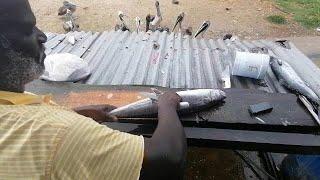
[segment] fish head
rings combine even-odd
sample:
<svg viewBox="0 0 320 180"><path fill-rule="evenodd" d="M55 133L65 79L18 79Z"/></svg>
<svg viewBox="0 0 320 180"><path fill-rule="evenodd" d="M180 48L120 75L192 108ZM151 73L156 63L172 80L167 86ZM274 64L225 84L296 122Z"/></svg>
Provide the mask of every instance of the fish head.
<svg viewBox="0 0 320 180"><path fill-rule="evenodd" d="M213 90L210 90L210 97L209 97L211 101L211 102L215 102L224 100L226 97L226 93L224 91L215 89L211 89Z"/></svg>
<svg viewBox="0 0 320 180"><path fill-rule="evenodd" d="M270 57L270 65L272 69L275 73L278 73L280 70L283 63L282 61L274 57Z"/></svg>
<svg viewBox="0 0 320 180"><path fill-rule="evenodd" d="M283 61L279 59L272 56L270 58L270 63L271 65L275 65L282 66L283 65Z"/></svg>
<svg viewBox="0 0 320 180"><path fill-rule="evenodd" d="M275 64L276 59L272 56L270 58L270 64L271 66L274 62Z"/></svg>
<svg viewBox="0 0 320 180"><path fill-rule="evenodd" d="M204 24L209 27L211 24L211 22L209 21L205 21Z"/></svg>
<svg viewBox="0 0 320 180"><path fill-rule="evenodd" d="M286 63L286 62L274 57L270 57L270 65L272 70L275 74L278 79L281 79L284 73L287 74L290 69L292 69L288 63Z"/></svg>
<svg viewBox="0 0 320 180"><path fill-rule="evenodd" d="M124 15L125 14L121 11L118 11L118 15L119 17L123 17Z"/></svg>

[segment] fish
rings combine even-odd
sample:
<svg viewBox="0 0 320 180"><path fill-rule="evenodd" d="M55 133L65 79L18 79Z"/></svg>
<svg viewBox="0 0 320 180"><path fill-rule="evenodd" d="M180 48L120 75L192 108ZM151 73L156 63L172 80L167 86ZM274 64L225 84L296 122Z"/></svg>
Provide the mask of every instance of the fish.
<svg viewBox="0 0 320 180"><path fill-rule="evenodd" d="M226 93L221 90L217 89L195 89L197 90L192 90L180 91L176 93L181 97L182 101L178 109L179 112L189 112L196 111L219 104L226 98ZM114 116L118 118L130 118L145 117L149 117L157 114L158 110L157 99L161 93L154 90L153 97L151 96L145 99L123 106L115 109L110 112L109 111L109 115Z"/></svg>
<svg viewBox="0 0 320 180"><path fill-rule="evenodd" d="M155 18L155 16L153 15L148 14L146 17L146 31L147 33L150 29L150 22L152 22Z"/></svg>
<svg viewBox="0 0 320 180"><path fill-rule="evenodd" d="M201 34L202 36L202 38L205 33L209 28L211 24L210 21L204 21L202 25L200 26L199 30L195 33L194 38L195 38Z"/></svg>
<svg viewBox="0 0 320 180"><path fill-rule="evenodd" d="M319 98L314 92L301 78L290 65L286 62L271 56L270 61L270 65L272 70L276 76L280 83L282 85L292 91L300 95L306 96L305 97L316 105L320 105L320 100Z"/></svg>
<svg viewBox="0 0 320 180"><path fill-rule="evenodd" d="M124 17L127 17L127 15L125 15L122 11L118 11L118 16L121 22L124 22Z"/></svg>
<svg viewBox="0 0 320 180"><path fill-rule="evenodd" d="M181 12L177 18L176 22L172 30L173 32L178 24L179 24L180 28L181 31L181 25L184 18L185 14L183 11L182 14Z"/></svg>
<svg viewBox="0 0 320 180"><path fill-rule="evenodd" d="M136 23L136 29L137 35L140 31L141 23L141 21L140 17L136 17L135 19Z"/></svg>
<svg viewBox="0 0 320 180"><path fill-rule="evenodd" d="M130 31L130 30L126 24L124 18L125 17L129 17L122 12L123 11L118 11L118 16L121 22L121 24L116 24L115 29L115 31L121 30L122 31Z"/></svg>
<svg viewBox="0 0 320 180"><path fill-rule="evenodd" d="M153 26L159 26L162 20L162 17L160 9L160 5L159 1L156 1L155 4L157 12L157 13L153 21L149 23Z"/></svg>

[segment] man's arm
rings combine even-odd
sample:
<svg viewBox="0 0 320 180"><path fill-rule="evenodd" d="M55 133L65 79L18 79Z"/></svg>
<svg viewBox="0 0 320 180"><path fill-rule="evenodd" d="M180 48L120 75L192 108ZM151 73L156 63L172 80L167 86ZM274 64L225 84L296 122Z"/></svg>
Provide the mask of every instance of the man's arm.
<svg viewBox="0 0 320 180"><path fill-rule="evenodd" d="M187 147L185 134L182 126L176 111L181 98L176 93L168 92L161 96L158 103L158 125L152 137L153 138L145 138L145 149L143 165L140 179L181 179L183 175L184 164L186 156L186 151ZM96 122L115 121L114 117L109 116L107 112L108 112L116 107L106 105L101 105L97 106L87 106L74 109L77 113L87 117L93 118Z"/></svg>
<svg viewBox="0 0 320 180"><path fill-rule="evenodd" d="M168 92L161 96L158 103L158 125L151 139L145 138L145 149L143 165L141 173L140 179L182 179L186 156L186 151L187 147L186 138L183 128L178 116L177 111L178 106L181 99L176 93Z"/></svg>

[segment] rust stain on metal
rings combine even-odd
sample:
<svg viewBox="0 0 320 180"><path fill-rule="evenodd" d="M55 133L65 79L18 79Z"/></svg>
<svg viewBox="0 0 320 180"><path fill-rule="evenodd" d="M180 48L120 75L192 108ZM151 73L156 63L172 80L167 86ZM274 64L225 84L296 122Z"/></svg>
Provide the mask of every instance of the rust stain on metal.
<svg viewBox="0 0 320 180"><path fill-rule="evenodd" d="M144 98L140 93L139 91L118 91L114 90L116 91L98 91L76 92L71 92L65 95L59 95L55 97L55 101L60 105L66 106L67 107L72 108L90 105L94 105L107 104L112 105L117 107L125 105L140 100Z"/></svg>

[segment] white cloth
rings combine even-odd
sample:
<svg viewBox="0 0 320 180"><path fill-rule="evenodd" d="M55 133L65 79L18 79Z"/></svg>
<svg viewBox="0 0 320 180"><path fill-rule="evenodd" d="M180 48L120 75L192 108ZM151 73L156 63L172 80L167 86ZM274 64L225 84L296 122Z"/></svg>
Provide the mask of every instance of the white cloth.
<svg viewBox="0 0 320 180"><path fill-rule="evenodd" d="M46 58L44 62L45 67L45 71L41 78L42 79L50 81L64 81L73 82L78 81L84 79L90 75L91 73L87 62L86 62L81 58L75 55L68 53L60 53L62 54L58 54L48 55Z"/></svg>

